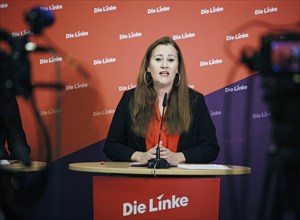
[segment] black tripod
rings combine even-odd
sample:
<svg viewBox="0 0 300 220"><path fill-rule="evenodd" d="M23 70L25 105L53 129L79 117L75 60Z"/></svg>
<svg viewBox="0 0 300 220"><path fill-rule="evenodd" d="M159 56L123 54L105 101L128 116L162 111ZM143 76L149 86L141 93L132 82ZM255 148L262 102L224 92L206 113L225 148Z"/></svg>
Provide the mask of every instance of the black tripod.
<svg viewBox="0 0 300 220"><path fill-rule="evenodd" d="M272 129L273 138L276 145L268 152L267 157L266 170L259 215L259 219L281 220L285 219L300 220L300 84L296 83L289 78L280 78L276 79L265 79L263 84L266 90L265 98L271 111L273 128Z"/></svg>
<svg viewBox="0 0 300 220"><path fill-rule="evenodd" d="M277 220L289 219L300 220L300 148L274 148L270 150L267 156L266 172L263 189L263 193L261 202L260 206L259 219L262 220L264 219Z"/></svg>

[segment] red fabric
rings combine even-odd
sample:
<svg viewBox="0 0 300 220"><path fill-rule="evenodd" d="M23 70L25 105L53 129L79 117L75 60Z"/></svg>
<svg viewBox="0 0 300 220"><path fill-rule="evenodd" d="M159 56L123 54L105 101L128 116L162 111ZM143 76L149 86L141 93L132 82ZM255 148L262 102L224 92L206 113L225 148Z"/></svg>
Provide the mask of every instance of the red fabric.
<svg viewBox="0 0 300 220"><path fill-rule="evenodd" d="M158 103L155 103L156 115L151 119L149 124L147 137L146 140L146 147L147 151L152 148L158 144L158 138L160 130L161 117L159 108L157 104ZM167 148L173 152L177 152L177 148L179 139L179 135L178 134L172 135L167 134L165 128L164 123L163 123L161 136L162 146L166 147Z"/></svg>

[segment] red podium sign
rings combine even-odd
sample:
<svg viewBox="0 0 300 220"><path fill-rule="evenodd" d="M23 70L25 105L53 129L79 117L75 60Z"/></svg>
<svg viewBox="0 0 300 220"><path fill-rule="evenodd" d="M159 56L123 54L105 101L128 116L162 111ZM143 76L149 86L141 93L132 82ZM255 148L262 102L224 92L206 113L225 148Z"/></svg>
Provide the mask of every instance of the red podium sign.
<svg viewBox="0 0 300 220"><path fill-rule="evenodd" d="M178 178L130 177L112 177L94 176L93 179L94 220L107 219L193 219L214 220L218 219L219 211L220 178Z"/></svg>

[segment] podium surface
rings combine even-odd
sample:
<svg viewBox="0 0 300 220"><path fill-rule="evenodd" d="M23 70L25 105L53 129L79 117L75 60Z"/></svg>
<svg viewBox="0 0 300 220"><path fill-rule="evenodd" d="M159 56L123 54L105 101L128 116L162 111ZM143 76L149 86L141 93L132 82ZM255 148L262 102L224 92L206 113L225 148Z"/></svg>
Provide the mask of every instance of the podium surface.
<svg viewBox="0 0 300 220"><path fill-rule="evenodd" d="M46 162L38 161L32 161L30 166L28 166L24 165L21 161L9 161L9 164L1 164L0 166L0 170L4 171L13 172L32 172L45 170L47 168L47 164Z"/></svg>
<svg viewBox="0 0 300 220"><path fill-rule="evenodd" d="M145 167L129 166L130 162L83 162L81 163L73 163L69 164L69 169L75 171L87 172L100 173L121 174L144 175L164 175L187 176L208 176L213 175L211 176L228 175L240 175L247 174L251 173L251 168L242 166L230 165L223 165L230 169L188 169L176 167L172 167L167 169L154 169L156 170Z"/></svg>

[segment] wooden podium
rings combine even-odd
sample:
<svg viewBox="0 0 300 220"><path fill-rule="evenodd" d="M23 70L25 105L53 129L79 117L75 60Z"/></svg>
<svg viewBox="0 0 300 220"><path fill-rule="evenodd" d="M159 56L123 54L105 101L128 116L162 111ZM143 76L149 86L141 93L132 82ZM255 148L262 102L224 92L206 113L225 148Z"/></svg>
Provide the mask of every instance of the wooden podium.
<svg viewBox="0 0 300 220"><path fill-rule="evenodd" d="M69 169L74 171L89 172L94 173L93 180L93 206L95 220L102 219L201 219L205 220L210 219L218 219L219 215L220 181L220 176L225 175L236 175L249 174L252 170L248 167L227 165L223 165L227 169L188 169L173 167L166 169L150 169L146 167L131 167L128 162L88 162L86 163L75 163L69 164ZM110 174L100 176L96 174Z"/></svg>
<svg viewBox="0 0 300 220"><path fill-rule="evenodd" d="M32 161L30 166L25 166L21 161L15 160L17 161L9 161L9 164L1 164L0 166L0 170L4 172L32 172L45 170L47 168L47 164L46 162L38 161Z"/></svg>

